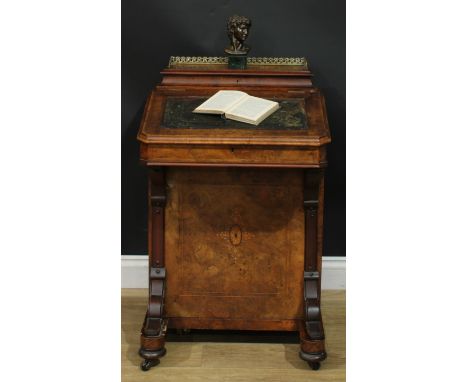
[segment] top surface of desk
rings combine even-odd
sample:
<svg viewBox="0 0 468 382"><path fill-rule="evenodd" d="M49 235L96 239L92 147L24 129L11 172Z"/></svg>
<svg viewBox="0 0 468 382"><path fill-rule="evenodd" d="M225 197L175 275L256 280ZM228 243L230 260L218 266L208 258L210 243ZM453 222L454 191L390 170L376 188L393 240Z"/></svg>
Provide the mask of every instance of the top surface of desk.
<svg viewBox="0 0 468 382"><path fill-rule="evenodd" d="M319 90L312 85L311 74L305 65L288 65L268 66L262 60L260 65L253 65L247 70L227 70L224 63L194 64L192 60L189 64L173 65L164 70L162 84L155 87L148 98L137 138L141 143L141 159L150 165L171 164L183 163L193 165L263 165L312 166L321 167L325 162L325 147L331 140L324 99ZM240 90L254 96L278 101L282 107L257 126L223 119L220 115L205 115L192 113L192 110L220 90Z"/></svg>
<svg viewBox="0 0 468 382"><path fill-rule="evenodd" d="M143 120L139 130L138 138L142 143L153 144L224 144L300 146L321 146L330 142L330 136L323 97L317 89L282 89L229 87L229 89L246 91L250 95L279 101L282 108L266 119L258 126L232 121L224 121L220 115L199 115L190 111L220 89L209 87L198 88L192 87L177 88L160 86L153 90L147 102Z"/></svg>
<svg viewBox="0 0 468 382"><path fill-rule="evenodd" d="M180 97L167 97L162 124L163 128L182 129L203 129L244 130L248 129L261 130L308 130L304 101L300 99L282 99L272 98L271 100L278 102L281 108L268 117L257 126L225 118L222 115L193 113L194 109L208 99L204 97L190 97L186 98Z"/></svg>

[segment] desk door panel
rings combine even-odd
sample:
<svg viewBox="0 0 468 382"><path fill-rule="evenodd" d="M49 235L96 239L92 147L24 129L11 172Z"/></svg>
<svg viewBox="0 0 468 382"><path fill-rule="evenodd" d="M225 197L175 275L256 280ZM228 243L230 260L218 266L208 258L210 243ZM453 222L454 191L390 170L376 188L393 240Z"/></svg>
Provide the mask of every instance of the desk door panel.
<svg viewBox="0 0 468 382"><path fill-rule="evenodd" d="M168 193L168 203L166 209L166 267L167 271L166 316L171 317L246 320L289 320L302 318L304 247L304 227L302 179L302 171L297 169L187 168L170 168L167 173Z"/></svg>

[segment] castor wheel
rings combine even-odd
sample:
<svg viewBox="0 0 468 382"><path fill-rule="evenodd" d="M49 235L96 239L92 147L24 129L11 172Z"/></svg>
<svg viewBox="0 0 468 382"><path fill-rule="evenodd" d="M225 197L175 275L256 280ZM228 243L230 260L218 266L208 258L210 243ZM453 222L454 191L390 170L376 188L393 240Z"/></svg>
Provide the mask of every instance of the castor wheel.
<svg viewBox="0 0 468 382"><path fill-rule="evenodd" d="M311 368L314 370L318 370L320 367L320 362L314 362L310 361L312 362L308 362L308 364L310 367Z"/></svg>
<svg viewBox="0 0 468 382"><path fill-rule="evenodd" d="M140 366L140 367L142 371L146 371L150 370L150 368L155 366L159 364L159 359L152 360L146 359L144 360L143 360Z"/></svg>

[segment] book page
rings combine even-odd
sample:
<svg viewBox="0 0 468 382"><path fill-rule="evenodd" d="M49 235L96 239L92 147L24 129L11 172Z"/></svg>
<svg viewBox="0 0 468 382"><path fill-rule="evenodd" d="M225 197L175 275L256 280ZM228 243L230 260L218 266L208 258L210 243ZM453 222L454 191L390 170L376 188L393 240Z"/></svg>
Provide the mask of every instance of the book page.
<svg viewBox="0 0 468 382"><path fill-rule="evenodd" d="M240 101L249 96L245 93L240 91L226 90L221 90L207 100L195 109L193 112L198 113L216 113L223 114L227 110L232 107Z"/></svg>
<svg viewBox="0 0 468 382"><path fill-rule="evenodd" d="M226 112L226 114L237 116L248 119L254 121L260 118L264 114L276 106L278 103L273 101L251 96L235 105Z"/></svg>

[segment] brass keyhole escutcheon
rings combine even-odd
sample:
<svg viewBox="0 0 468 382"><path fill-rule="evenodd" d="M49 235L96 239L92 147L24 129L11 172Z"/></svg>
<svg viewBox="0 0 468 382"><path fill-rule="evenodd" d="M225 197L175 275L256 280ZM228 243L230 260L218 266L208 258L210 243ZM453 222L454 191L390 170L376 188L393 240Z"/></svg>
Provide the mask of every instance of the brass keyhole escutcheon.
<svg viewBox="0 0 468 382"><path fill-rule="evenodd" d="M239 225L235 225L231 227L229 235L230 241L232 245L236 246L240 244L242 240L242 231Z"/></svg>

